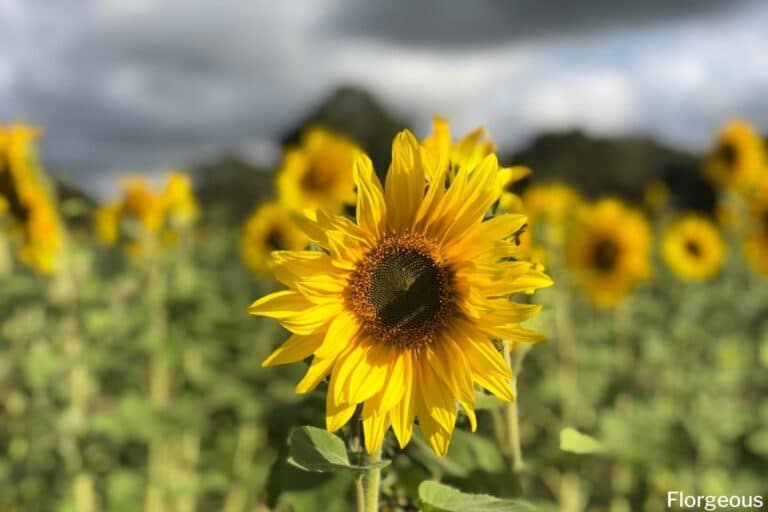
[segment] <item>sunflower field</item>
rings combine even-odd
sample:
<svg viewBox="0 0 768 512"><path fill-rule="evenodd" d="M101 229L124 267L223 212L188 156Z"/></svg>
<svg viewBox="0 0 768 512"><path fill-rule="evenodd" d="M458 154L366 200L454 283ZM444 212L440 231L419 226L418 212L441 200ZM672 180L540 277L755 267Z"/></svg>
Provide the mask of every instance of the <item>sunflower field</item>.
<svg viewBox="0 0 768 512"><path fill-rule="evenodd" d="M537 179L537 169L501 160L485 129L458 135L437 115L428 134L403 130L385 144L392 154L384 168L372 164L366 142L319 125L309 126L284 151L265 201L253 201L247 218L229 215L225 204L202 203L194 174L168 170L159 181L134 172L103 205L63 196L37 155L45 139L37 128L21 124L0 125L0 512L157 512L594 511L617 512L666 510L670 494L737 497L740 509L761 509L768 489L768 150L750 123L738 120L724 126L700 161L701 175L717 193L716 207L708 211L681 209L664 181L648 182L643 201L587 195L576 183Z"/></svg>

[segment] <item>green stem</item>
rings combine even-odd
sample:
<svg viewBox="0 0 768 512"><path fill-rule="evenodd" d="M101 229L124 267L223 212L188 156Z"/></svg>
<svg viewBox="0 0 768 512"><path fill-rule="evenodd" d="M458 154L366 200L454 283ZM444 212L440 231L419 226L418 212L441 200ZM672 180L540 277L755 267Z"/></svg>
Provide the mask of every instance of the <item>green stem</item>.
<svg viewBox="0 0 768 512"><path fill-rule="evenodd" d="M512 468L513 474L516 478L523 470L524 464L520 439L518 399L505 405L505 414L507 438L508 451L512 459ZM517 346L514 352L510 349L510 343L504 343L504 355L516 378L522 366L522 362L525 355L525 349L521 346ZM516 383L514 380L512 383L516 394Z"/></svg>
<svg viewBox="0 0 768 512"><path fill-rule="evenodd" d="M363 485L363 475L361 474L355 477L356 503L356 512L365 512L365 491Z"/></svg>
<svg viewBox="0 0 768 512"><path fill-rule="evenodd" d="M363 482L364 490L365 512L378 512L380 479L381 477L381 470L378 466L365 471ZM374 453L368 456L368 463L377 463L381 461L381 446Z"/></svg>

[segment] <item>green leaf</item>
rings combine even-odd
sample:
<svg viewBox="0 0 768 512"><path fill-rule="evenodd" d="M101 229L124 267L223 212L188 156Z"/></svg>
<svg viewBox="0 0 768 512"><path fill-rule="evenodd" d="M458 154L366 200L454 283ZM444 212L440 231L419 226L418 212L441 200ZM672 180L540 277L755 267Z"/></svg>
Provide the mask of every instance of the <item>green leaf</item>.
<svg viewBox="0 0 768 512"><path fill-rule="evenodd" d="M581 433L574 428L568 427L560 431L560 449L567 452L578 454L584 454L601 453L605 450L603 445L597 440L590 436Z"/></svg>
<svg viewBox="0 0 768 512"><path fill-rule="evenodd" d="M429 512L525 512L534 511L535 507L527 501L502 499L487 495L473 494L466 494L449 486L433 481L423 481L419 487L419 497L423 510Z"/></svg>
<svg viewBox="0 0 768 512"><path fill-rule="evenodd" d="M329 472L344 470L359 471L387 466L390 461L382 461L372 464L355 465L351 463L348 457L345 444L339 437L325 430L309 426L304 426L294 430L291 434L289 441L289 457L288 462L297 467L306 471Z"/></svg>

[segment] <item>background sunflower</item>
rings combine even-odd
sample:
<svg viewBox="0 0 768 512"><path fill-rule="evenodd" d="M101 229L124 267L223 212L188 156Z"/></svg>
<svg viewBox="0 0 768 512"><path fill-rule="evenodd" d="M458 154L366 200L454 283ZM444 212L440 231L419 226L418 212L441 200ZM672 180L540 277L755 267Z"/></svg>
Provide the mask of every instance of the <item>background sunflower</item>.
<svg viewBox="0 0 768 512"><path fill-rule="evenodd" d="M650 254L651 246L651 234L649 224L640 212L629 208L616 199L604 199L582 208L578 224L572 229L567 244L567 263L576 272L576 278L586 290L592 300L598 305L608 307L615 306L619 301L630 293L637 284L650 278L651 270Z"/></svg>
<svg viewBox="0 0 768 512"><path fill-rule="evenodd" d="M688 216L677 221L666 231L661 242L661 248L662 254L667 264L675 274L686 280L705 280L713 278L721 269L725 258L725 247L724 242L716 226L709 220L696 216Z"/></svg>

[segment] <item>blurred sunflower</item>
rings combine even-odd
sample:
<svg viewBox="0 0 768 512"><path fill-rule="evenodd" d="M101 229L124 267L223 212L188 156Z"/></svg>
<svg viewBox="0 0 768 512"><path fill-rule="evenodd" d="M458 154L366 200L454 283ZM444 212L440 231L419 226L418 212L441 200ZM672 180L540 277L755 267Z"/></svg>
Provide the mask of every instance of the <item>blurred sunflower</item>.
<svg viewBox="0 0 768 512"><path fill-rule="evenodd" d="M458 169L466 169L469 173L487 156L496 152L496 146L489 134L483 127L479 127L457 141L453 142L451 130L447 121L439 116L433 116L432 133L421 141L422 145L432 156L436 160L446 153L451 170L448 174L449 181L454 178ZM513 190L515 183L531 174L530 168L524 166L500 167L498 171L497 178L503 191L499 199L499 206L503 211L516 213L520 212L520 200Z"/></svg>
<svg viewBox="0 0 768 512"><path fill-rule="evenodd" d="M103 205L95 210L93 216L93 226L97 237L102 244L111 245L122 239L129 254L134 257L142 257L161 246L166 247L173 245L179 240L181 231L185 230L197 219L198 207L190 179L183 173L174 171L168 174L164 188L159 191L154 189L146 178L140 177L131 177L124 182L121 198L117 201Z"/></svg>
<svg viewBox="0 0 768 512"><path fill-rule="evenodd" d="M642 214L623 205L620 201L612 199L603 199L592 205L584 206L581 210L579 224L575 227L566 247L568 265L576 272L578 280L586 290L591 300L600 307L612 307L632 291L638 282L648 279L651 273L650 259L651 235L649 224Z"/></svg>
<svg viewBox="0 0 768 512"><path fill-rule="evenodd" d="M98 240L105 245L112 245L116 243L119 236L119 226L121 210L121 203L110 203L101 206L96 209L93 214L93 219L94 227Z"/></svg>
<svg viewBox="0 0 768 512"><path fill-rule="evenodd" d="M297 211L320 208L335 212L340 212L344 204L353 204L355 200L353 169L355 159L360 150L353 142L344 137L321 128L311 128L302 135L300 145L287 150L284 155L282 164L277 174L277 188L280 201L289 208Z"/></svg>
<svg viewBox="0 0 768 512"><path fill-rule="evenodd" d="M278 203L265 203L260 206L248 219L244 225L240 240L241 258L248 268L256 274L263 274L269 271L270 255L273 251L300 251L308 245L309 239L297 226L286 209Z"/></svg>
<svg viewBox="0 0 768 512"><path fill-rule="evenodd" d="M559 223L570 216L582 203L581 195L570 186L564 183L553 182L549 183L534 184L527 188L523 196L523 202L526 210L532 218L540 217L548 221Z"/></svg>
<svg viewBox="0 0 768 512"><path fill-rule="evenodd" d="M541 337L519 324L539 311L540 306L511 303L510 295L553 284L529 262L511 260L519 247L509 238L527 222L524 215L506 214L484 221L485 214L502 193L495 154L486 156L473 168L460 167L448 185L449 153L446 147L436 152L423 148L407 129L394 139L392 162L383 188L367 156L359 157L354 168L357 191L356 222L321 211L302 221L303 229L323 251L281 251L274 253L274 273L289 289L263 297L252 304L250 313L278 319L294 335L263 362L265 366L296 362L313 355L310 368L295 390L308 393L330 374L326 403L326 426L335 432L349 420L360 403L367 451L377 451L390 424L401 447L410 441L415 416L426 439L438 455L446 453L457 415L456 402L467 412L472 429L476 429L474 384L478 384L505 400L514 400L511 370L491 340L536 341Z"/></svg>
<svg viewBox="0 0 768 512"><path fill-rule="evenodd" d="M522 198L522 206L530 218L532 224L537 225L537 231L541 236L538 247L533 243L532 248L540 255L538 259L543 262L546 257L546 251L543 249L561 245L565 239L568 223L573 220L573 212L579 209L582 204L582 199L579 193L567 184L558 182L532 184L525 191ZM538 227L543 228L539 232Z"/></svg>
<svg viewBox="0 0 768 512"><path fill-rule="evenodd" d="M177 171L172 171L168 176L166 184L162 194L162 198L164 203L169 227L178 229L183 228L191 224L196 218L198 214L198 207L190 178L187 175Z"/></svg>
<svg viewBox="0 0 768 512"><path fill-rule="evenodd" d="M123 186L123 195L121 201L121 213L138 223L141 228L146 232L152 234L158 233L162 229L165 218L165 203L163 195L154 191L147 180L139 177L134 177L128 179Z"/></svg>
<svg viewBox="0 0 768 512"><path fill-rule="evenodd" d="M766 159L764 143L759 135L752 126L745 122L736 120L728 123L720 133L715 147L708 157L705 163L705 173L713 184L722 188L735 190L745 193L750 193L764 171L766 166Z"/></svg>
<svg viewBox="0 0 768 512"><path fill-rule="evenodd" d="M55 271L63 244L64 232L55 204L42 171L36 159L34 143L40 132L37 128L17 124L6 127L0 126L0 198L3 206L0 213L7 213L11 219L5 225L11 237L19 240L18 251L20 260L42 274L49 274Z"/></svg>
<svg viewBox="0 0 768 512"><path fill-rule="evenodd" d="M725 257L725 247L724 242L716 226L708 220L700 216L690 215L675 222L664 234L661 249L662 257L673 272L683 279L688 280L707 280L712 278L721 270Z"/></svg>
<svg viewBox="0 0 768 512"><path fill-rule="evenodd" d="M749 220L748 231L743 243L743 248L746 259L760 274L768 276L768 178L763 183L761 188L749 206Z"/></svg>

